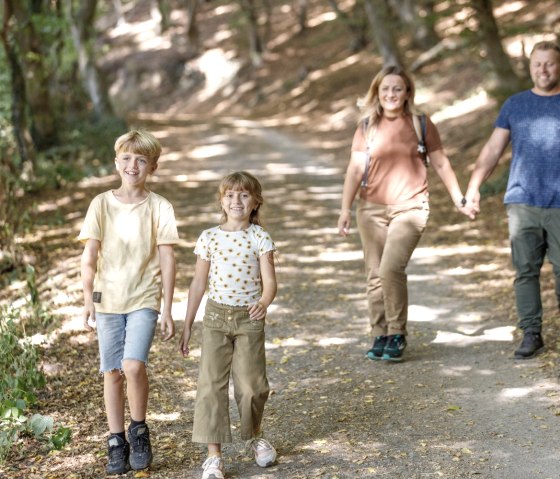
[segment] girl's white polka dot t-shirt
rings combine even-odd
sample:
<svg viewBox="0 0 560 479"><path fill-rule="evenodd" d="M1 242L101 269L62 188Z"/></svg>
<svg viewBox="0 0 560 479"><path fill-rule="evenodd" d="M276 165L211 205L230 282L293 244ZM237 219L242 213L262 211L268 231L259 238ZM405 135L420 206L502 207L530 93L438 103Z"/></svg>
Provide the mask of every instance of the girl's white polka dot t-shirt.
<svg viewBox="0 0 560 479"><path fill-rule="evenodd" d="M236 231L223 231L220 226L203 231L197 241L194 251L201 259L211 262L209 276L209 298L219 303L236 306L246 306L260 300L262 290L259 259L263 254L277 250L269 234L260 226L251 224L246 230Z"/></svg>

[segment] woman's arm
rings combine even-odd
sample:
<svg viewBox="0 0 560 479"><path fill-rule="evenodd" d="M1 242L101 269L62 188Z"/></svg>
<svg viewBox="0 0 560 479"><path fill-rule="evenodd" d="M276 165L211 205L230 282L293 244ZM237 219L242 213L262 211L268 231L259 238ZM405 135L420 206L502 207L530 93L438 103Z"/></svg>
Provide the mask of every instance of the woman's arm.
<svg viewBox="0 0 560 479"><path fill-rule="evenodd" d="M352 204L360 187L360 184L364 174L365 169L366 153L358 151L353 151L347 168L343 188L341 205L341 209L337 225L340 236L348 236L351 223L351 212Z"/></svg>
<svg viewBox="0 0 560 479"><path fill-rule="evenodd" d="M464 201L464 197L461 191L456 175L452 168L449 160L442 149L440 149L429 153L430 161L434 169L444 184L451 197L453 202L460 212L472 219L475 217L475 213L471 205L467 205Z"/></svg>

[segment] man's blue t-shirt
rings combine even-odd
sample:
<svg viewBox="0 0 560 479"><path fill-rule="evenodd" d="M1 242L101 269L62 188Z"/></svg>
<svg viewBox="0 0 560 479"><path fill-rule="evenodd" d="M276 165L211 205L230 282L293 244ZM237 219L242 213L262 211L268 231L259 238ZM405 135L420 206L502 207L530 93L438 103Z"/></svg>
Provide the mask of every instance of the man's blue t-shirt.
<svg viewBox="0 0 560 479"><path fill-rule="evenodd" d="M504 200L506 204L523 204L536 207L553 208L560 208L560 94L549 96L540 96L528 90L509 97L502 107L494 126L509 130L512 146L512 157L507 188Z"/></svg>

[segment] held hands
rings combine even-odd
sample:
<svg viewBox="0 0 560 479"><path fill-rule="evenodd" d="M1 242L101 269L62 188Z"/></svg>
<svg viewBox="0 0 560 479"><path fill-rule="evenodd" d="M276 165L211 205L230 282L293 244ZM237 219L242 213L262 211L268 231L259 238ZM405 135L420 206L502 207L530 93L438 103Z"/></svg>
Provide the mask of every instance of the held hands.
<svg viewBox="0 0 560 479"><path fill-rule="evenodd" d="M474 220L480 211L480 195L478 191L476 193L472 194L467 193L464 198L462 203L456 204L459 211L467 216L472 220Z"/></svg>
<svg viewBox="0 0 560 479"><path fill-rule="evenodd" d="M257 302L248 306L249 318L254 321L255 320L264 320L266 316L267 311L267 307L264 306L261 302Z"/></svg>

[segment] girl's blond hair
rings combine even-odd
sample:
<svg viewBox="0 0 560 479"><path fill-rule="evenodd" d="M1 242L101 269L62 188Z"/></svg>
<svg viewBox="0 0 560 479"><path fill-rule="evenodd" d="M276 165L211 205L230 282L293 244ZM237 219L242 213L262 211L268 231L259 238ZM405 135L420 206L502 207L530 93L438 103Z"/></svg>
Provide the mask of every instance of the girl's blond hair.
<svg viewBox="0 0 560 479"><path fill-rule="evenodd" d="M146 156L152 163L157 163L162 150L160 142L149 132L142 130L131 130L117 138L114 148L117 155L121 153L132 153Z"/></svg>
<svg viewBox="0 0 560 479"><path fill-rule="evenodd" d="M260 207L264 202L262 194L262 187L257 178L250 173L245 171L238 171L228 175L221 180L218 190L218 199L220 203L227 190L234 190L246 191L253 197L257 204L251 213L249 220L250 223L262 226L262 224L259 213ZM226 213L222 211L222 216L221 220L223 224L227 221L227 217Z"/></svg>

